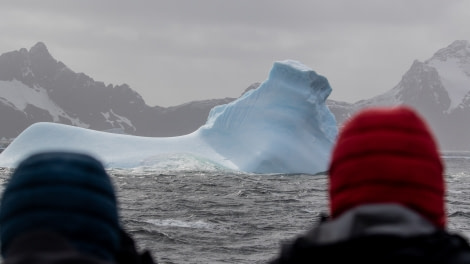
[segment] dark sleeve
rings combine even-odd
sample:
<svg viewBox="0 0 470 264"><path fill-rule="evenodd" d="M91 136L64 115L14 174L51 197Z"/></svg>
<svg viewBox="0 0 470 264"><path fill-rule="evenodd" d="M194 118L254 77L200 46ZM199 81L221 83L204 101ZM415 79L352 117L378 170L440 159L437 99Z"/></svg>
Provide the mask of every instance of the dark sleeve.
<svg viewBox="0 0 470 264"><path fill-rule="evenodd" d="M117 264L158 264L153 259L149 251L138 252L134 241L130 235L121 229L120 231L121 241L121 245L120 249L117 254L116 258Z"/></svg>
<svg viewBox="0 0 470 264"><path fill-rule="evenodd" d="M411 237L406 237L387 235L376 235L364 236L344 241L328 244L314 244L305 237L300 237L289 244L283 245L281 251L278 256L269 262L271 264L281 264L294 263L298 264L307 263L338 263L342 262L355 263L444 263L452 264L470 263L470 247L466 239L461 236L449 233L445 231L439 231L433 234Z"/></svg>
<svg viewBox="0 0 470 264"><path fill-rule="evenodd" d="M322 255L327 254L328 248L325 248L325 250L322 254L318 254L316 245L314 245L304 237L298 237L292 242L283 244L280 251L279 255L270 261L269 264L279 264L296 263L300 264L305 263L322 263Z"/></svg>
<svg viewBox="0 0 470 264"><path fill-rule="evenodd" d="M25 232L14 239L6 252L4 252L3 264L29 264L31 263L40 264L113 264L112 263L100 260L94 257L83 254L79 252L63 237L57 233L49 231L39 230L37 231Z"/></svg>

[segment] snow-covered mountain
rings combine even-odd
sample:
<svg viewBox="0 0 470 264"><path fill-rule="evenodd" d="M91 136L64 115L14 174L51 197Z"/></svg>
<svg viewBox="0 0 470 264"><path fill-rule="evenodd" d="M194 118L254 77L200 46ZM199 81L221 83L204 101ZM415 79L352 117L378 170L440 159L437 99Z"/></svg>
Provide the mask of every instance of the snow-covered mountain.
<svg viewBox="0 0 470 264"><path fill-rule="evenodd" d="M31 124L40 121L48 121L74 125L91 129L121 131L129 134L147 136L174 136L187 134L195 130L205 123L209 112L212 107L232 101L236 98L217 99L191 102L177 106L165 108L147 106L139 94L126 85L106 85L102 82L98 82L82 73L75 73L64 64L51 56L43 43L39 42L29 50L22 49L0 55L0 133L0 137L14 137ZM422 114L431 126L443 150L470 150L470 42L458 39L448 46L439 50L429 59L423 62L415 60L397 85L387 92L378 96L352 103L327 100L327 104L340 125L359 109L379 105L395 105L404 104L412 106ZM244 92L258 87L260 83L254 83Z"/></svg>
<svg viewBox="0 0 470 264"><path fill-rule="evenodd" d="M425 109L430 107L441 112L449 114L460 108L464 107L464 102L470 95L470 42L463 40L459 40L454 42L449 46L438 51L429 59L424 62L414 61L411 67L405 74L400 82L391 90L383 94L367 100L358 102L356 105L360 107L371 105L404 104L409 104L419 108Z"/></svg>
<svg viewBox="0 0 470 264"><path fill-rule="evenodd" d="M418 110L428 122L436 135L443 150L470 150L470 42L463 40L457 40L445 48L439 50L429 59L423 62L415 60L397 85L387 92L378 96L365 100L360 101L350 105L350 114L364 107L380 105L396 105L403 104L411 106Z"/></svg>
<svg viewBox="0 0 470 264"><path fill-rule="evenodd" d="M140 95L125 84L119 85L106 85L102 82L95 81L84 73L75 73L63 63L53 58L44 43L39 42L29 50L23 48L17 51L5 53L0 56L0 123L0 137L15 137L27 127L33 123L45 121L67 124L97 130L107 130L145 136L171 136L187 134L195 130L206 121L206 117L213 106L226 103L233 100L233 98L220 99L192 102L182 105L168 108L148 106Z"/></svg>

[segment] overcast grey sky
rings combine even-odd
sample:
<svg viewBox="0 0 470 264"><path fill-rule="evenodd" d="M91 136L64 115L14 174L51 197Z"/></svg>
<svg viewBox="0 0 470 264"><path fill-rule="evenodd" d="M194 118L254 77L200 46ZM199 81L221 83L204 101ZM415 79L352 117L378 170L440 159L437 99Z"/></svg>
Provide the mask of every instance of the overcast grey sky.
<svg viewBox="0 0 470 264"><path fill-rule="evenodd" d="M371 97L384 92L396 85L415 59L423 61L429 58L438 50L459 39L470 40L470 0L224 0L76 0L47 0L35 1L11 0L0 4L0 53L31 47L39 41L44 42L52 55L76 72L83 72L98 81L115 84L125 83L141 94L149 105L170 106L196 100L239 96L251 83L264 81L274 62L287 59L298 60L328 78L333 90L330 99L351 102Z"/></svg>

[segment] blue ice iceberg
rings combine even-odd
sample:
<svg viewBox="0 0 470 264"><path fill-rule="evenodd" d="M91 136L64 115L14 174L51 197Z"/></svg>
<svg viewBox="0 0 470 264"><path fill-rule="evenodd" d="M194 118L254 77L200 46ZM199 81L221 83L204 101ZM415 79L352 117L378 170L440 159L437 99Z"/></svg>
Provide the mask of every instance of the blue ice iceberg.
<svg viewBox="0 0 470 264"><path fill-rule="evenodd" d="M197 160L212 163L227 169L255 173L302 173L313 174L327 170L331 148L338 133L336 120L324 103L332 90L327 79L297 61L287 60L274 63L268 78L257 89L249 91L233 102L215 107L211 110L206 124L191 134L176 137L156 138L107 133L82 128L52 123L37 123L24 130L0 155L0 167L15 167L17 163L29 155L37 152L49 150L65 150L88 153L103 161L108 168L134 168L144 166L151 166L170 157L191 157Z"/></svg>

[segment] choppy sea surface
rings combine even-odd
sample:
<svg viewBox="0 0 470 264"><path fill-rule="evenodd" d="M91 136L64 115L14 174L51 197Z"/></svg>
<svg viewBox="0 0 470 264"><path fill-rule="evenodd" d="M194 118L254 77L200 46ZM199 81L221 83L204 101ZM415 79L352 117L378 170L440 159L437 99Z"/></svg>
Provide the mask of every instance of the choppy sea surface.
<svg viewBox="0 0 470 264"><path fill-rule="evenodd" d="M122 225L133 235L140 249L149 249L158 263L265 263L277 255L281 243L289 240L306 231L316 223L321 213L327 212L327 175L258 175L223 171L215 167L205 167L200 171L196 165L188 167L178 161L164 167L148 167L130 170L109 170L118 195ZM443 156L446 166L448 229L470 238L470 152L445 152ZM9 169L0 169L1 192L11 172Z"/></svg>

